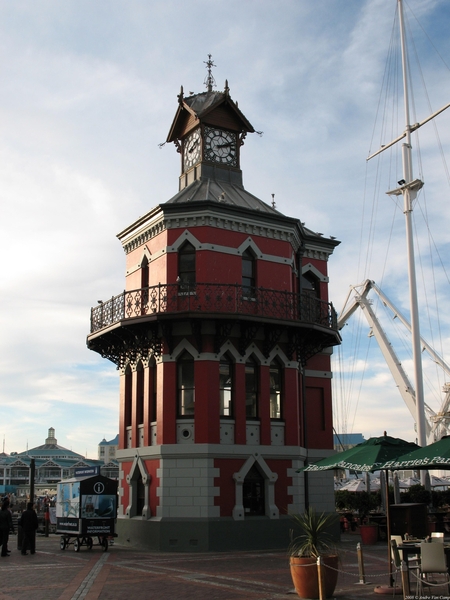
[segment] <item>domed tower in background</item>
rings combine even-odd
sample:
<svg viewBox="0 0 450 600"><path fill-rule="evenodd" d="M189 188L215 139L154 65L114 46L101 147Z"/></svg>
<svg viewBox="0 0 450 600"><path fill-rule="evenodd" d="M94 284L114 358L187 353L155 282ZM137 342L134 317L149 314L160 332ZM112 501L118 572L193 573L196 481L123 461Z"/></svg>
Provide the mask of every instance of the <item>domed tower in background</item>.
<svg viewBox="0 0 450 600"><path fill-rule="evenodd" d="M120 370L120 413L118 458L121 468L118 532L122 543L158 550L191 551L287 547L290 513L302 511L309 502L321 511L334 511L332 475L324 473L310 474L308 487L297 469L333 450L330 348L340 343L335 312L328 300L327 260L339 242L308 231L297 218L285 216L244 189L239 157L245 136L255 130L231 97L227 82L223 92L214 91L209 60L206 92L185 97L182 89L167 141L173 142L182 159L178 192L173 198L156 206L117 235L126 253L126 291L92 309L88 347L114 362Z"/></svg>

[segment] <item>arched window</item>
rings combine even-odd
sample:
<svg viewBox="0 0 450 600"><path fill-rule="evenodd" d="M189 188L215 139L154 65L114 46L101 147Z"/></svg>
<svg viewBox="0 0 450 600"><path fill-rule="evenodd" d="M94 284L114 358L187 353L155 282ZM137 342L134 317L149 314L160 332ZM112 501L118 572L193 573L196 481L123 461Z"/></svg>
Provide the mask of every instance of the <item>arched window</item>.
<svg viewBox="0 0 450 600"><path fill-rule="evenodd" d="M139 474L136 484L136 516L142 516L143 510L145 503L145 486L143 482L142 474Z"/></svg>
<svg viewBox="0 0 450 600"><path fill-rule="evenodd" d="M312 297L319 298L320 296L320 291L319 280L311 271L307 271L302 277L302 292L312 296Z"/></svg>
<svg viewBox="0 0 450 600"><path fill-rule="evenodd" d="M157 367L156 362L154 357L152 357L149 362L150 384L150 415L151 421L157 421Z"/></svg>
<svg viewBox="0 0 450 600"><path fill-rule="evenodd" d="M148 257L144 256L141 263L141 288L147 288L149 285L149 264Z"/></svg>
<svg viewBox="0 0 450 600"><path fill-rule="evenodd" d="M229 417L233 417L233 406L234 384L234 365L227 355L226 355L221 358L219 365L219 378L220 400L220 416Z"/></svg>
<svg viewBox="0 0 450 600"><path fill-rule="evenodd" d="M124 413L125 427L130 427L132 423L132 372L130 366L127 366L125 372L125 393L124 402L125 404L124 409Z"/></svg>
<svg viewBox="0 0 450 600"><path fill-rule="evenodd" d="M178 416L193 416L194 414L195 393L194 376L194 359L186 350L178 360L177 368L178 384Z"/></svg>
<svg viewBox="0 0 450 600"><path fill-rule="evenodd" d="M302 309L303 318L315 322L320 323L322 319L322 308L320 300L320 287L318 278L310 271L307 271L302 277L302 297L303 311Z"/></svg>
<svg viewBox="0 0 450 600"><path fill-rule="evenodd" d="M180 289L183 291L193 291L196 281L196 252L194 247L190 242L185 242L181 247L178 254L178 275L180 284Z"/></svg>
<svg viewBox="0 0 450 600"><path fill-rule="evenodd" d="M245 381L246 403L246 418L256 418L258 415L258 395L259 389L258 383L259 375L259 371L257 363L252 358L245 363Z"/></svg>
<svg viewBox="0 0 450 600"><path fill-rule="evenodd" d="M143 424L144 420L144 371L143 366L141 362L139 362L136 369L137 382L136 391L136 410L137 424L139 425Z"/></svg>
<svg viewBox="0 0 450 600"><path fill-rule="evenodd" d="M264 479L255 464L254 464L249 471L243 483L243 503L245 516L261 516L265 515L265 484Z"/></svg>
<svg viewBox="0 0 450 600"><path fill-rule="evenodd" d="M256 261L254 256L250 249L248 249L243 252L242 257L242 280L243 296L253 298L255 297L256 279Z"/></svg>
<svg viewBox="0 0 450 600"><path fill-rule="evenodd" d="M148 291L149 283L149 264L148 260L146 256L144 256L141 263L141 287L142 293L142 313L146 314L148 308L149 294L149 289Z"/></svg>
<svg viewBox="0 0 450 600"><path fill-rule="evenodd" d="M282 396L283 390L282 381L283 371L279 362L276 360L270 364L270 419L282 419Z"/></svg>

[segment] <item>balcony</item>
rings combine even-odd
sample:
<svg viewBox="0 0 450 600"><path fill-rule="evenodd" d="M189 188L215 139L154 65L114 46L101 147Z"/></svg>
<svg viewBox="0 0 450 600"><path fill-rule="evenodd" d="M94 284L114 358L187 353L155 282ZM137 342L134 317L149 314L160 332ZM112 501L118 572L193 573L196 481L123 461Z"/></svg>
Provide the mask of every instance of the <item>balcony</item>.
<svg viewBox="0 0 450 600"><path fill-rule="evenodd" d="M170 354L174 348L174 327L177 320L188 321L199 352L202 347L201 322L206 319L215 321L214 348L217 353L235 325L239 327L239 352L244 356L246 347L254 340L258 330L263 329L259 336L262 341L263 353L268 356L272 348L281 341L285 344L286 352L290 360L296 355L304 364L310 357L328 347L340 344L340 337L337 326L337 316L332 305L306 293L301 295L293 293L262 288L251 288L234 284L174 283L126 291L91 309L91 326L87 341L88 347L116 364L120 368L151 352L156 355L162 355L164 341Z"/></svg>
<svg viewBox="0 0 450 600"><path fill-rule="evenodd" d="M173 284L160 284L156 286L126 291L91 309L91 334L126 320L152 316L169 315L174 316L188 313L213 314L220 317L239 315L278 321L301 322L307 324L316 325L337 331L337 320L336 313L332 305L308 294L299 295L294 293L261 288L247 288L237 284L177 283Z"/></svg>

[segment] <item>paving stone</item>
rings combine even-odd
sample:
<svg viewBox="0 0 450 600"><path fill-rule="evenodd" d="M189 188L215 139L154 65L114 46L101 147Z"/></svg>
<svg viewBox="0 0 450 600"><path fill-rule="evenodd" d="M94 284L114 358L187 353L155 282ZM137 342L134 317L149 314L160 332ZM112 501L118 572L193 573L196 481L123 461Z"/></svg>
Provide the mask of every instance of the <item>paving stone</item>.
<svg viewBox="0 0 450 600"><path fill-rule="evenodd" d="M289 561L285 551L204 553L193 554L144 552L122 547L116 542L105 554L99 545L89 550L84 546L76 553L72 546L60 551L58 534L47 538L37 536L37 554L25 556L13 548L10 558L0 558L0 600L125 600L129 599L186 600L288 600L296 597L289 571ZM360 579L356 549L360 537L347 535L341 540L340 547L342 558L338 583L334 598L342 600L380 597L374 591L375 586L388 584L388 556L386 544L381 542L374 546L363 547L366 578L370 585L357 585ZM12 549L16 538L12 535L11 544Z"/></svg>

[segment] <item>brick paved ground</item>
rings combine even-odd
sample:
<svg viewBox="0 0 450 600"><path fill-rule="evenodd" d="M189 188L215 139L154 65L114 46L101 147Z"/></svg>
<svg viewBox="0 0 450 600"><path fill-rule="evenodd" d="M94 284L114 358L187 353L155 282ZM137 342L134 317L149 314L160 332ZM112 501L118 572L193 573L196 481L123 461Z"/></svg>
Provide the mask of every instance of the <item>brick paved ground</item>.
<svg viewBox="0 0 450 600"><path fill-rule="evenodd" d="M259 552L183 554L150 553L123 548L117 543L105 552L97 545L90 551L83 547L75 553L72 545L62 552L59 547L59 536L37 537L37 554L23 556L15 549L16 541L15 535L10 537L11 558L0 558L0 600L151 600L257 600L296 599L289 571L287 555L282 551ZM381 597L373 592L376 585L388 585L387 547L384 543L363 547L365 571L369 585L357 585L359 579L356 546L360 536L347 534L341 541L342 560L337 588L334 597L341 600Z"/></svg>

